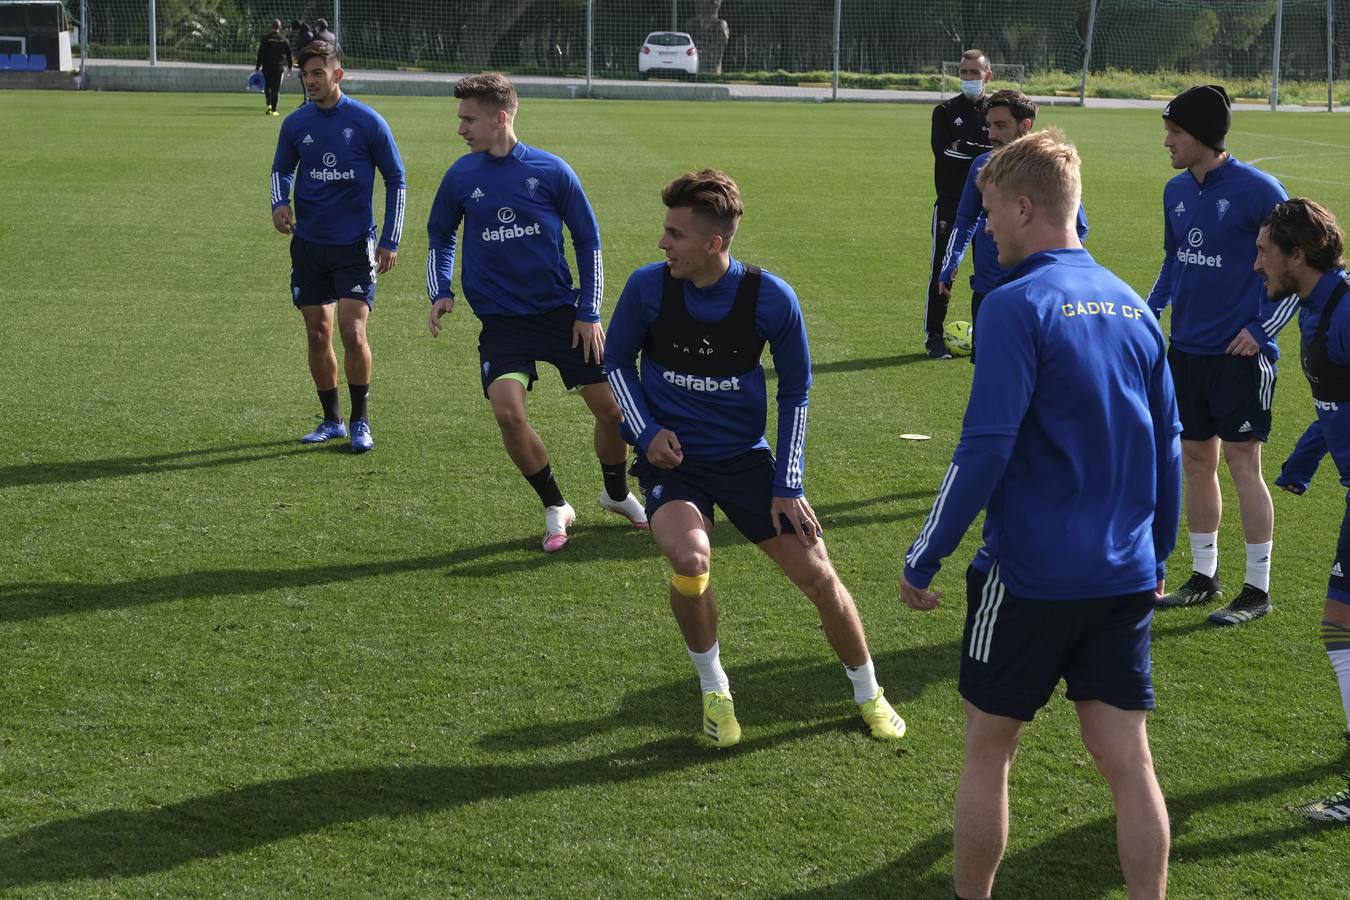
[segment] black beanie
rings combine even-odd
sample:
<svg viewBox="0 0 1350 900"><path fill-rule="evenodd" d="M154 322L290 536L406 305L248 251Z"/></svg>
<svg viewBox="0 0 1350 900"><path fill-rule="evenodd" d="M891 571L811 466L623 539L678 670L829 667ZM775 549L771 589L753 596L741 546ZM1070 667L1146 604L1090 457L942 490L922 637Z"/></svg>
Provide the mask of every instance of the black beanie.
<svg viewBox="0 0 1350 900"><path fill-rule="evenodd" d="M1197 85L1188 89L1173 99L1162 111L1163 119L1171 121L1206 145L1217 151L1224 151L1224 139L1231 126L1231 101L1222 85Z"/></svg>

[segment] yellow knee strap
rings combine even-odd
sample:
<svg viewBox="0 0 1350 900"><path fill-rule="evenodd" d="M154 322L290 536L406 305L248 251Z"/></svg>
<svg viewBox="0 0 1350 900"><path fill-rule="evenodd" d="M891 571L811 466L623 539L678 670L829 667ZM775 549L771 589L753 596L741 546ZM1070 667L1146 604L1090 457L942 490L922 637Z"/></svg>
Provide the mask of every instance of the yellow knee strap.
<svg viewBox="0 0 1350 900"><path fill-rule="evenodd" d="M710 572L705 572L694 576L688 576L677 573L672 573L671 580L671 586L680 594L686 597L693 598L699 597L707 590L710 580Z"/></svg>

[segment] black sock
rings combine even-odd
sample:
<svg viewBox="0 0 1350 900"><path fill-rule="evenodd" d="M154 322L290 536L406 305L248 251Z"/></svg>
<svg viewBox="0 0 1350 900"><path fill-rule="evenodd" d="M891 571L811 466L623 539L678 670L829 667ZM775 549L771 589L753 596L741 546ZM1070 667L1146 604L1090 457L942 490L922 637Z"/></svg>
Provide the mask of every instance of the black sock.
<svg viewBox="0 0 1350 900"><path fill-rule="evenodd" d="M351 402L351 416L353 420L367 419L369 384L359 385L349 383L349 390Z"/></svg>
<svg viewBox="0 0 1350 900"><path fill-rule="evenodd" d="M545 507L554 506L562 506L565 502L551 470L551 466L547 464L539 471L532 475L525 475L526 479L535 490Z"/></svg>
<svg viewBox="0 0 1350 900"><path fill-rule="evenodd" d="M601 463L602 472L605 490L609 498L617 502L621 502L627 498L629 492L624 462L614 464Z"/></svg>
<svg viewBox="0 0 1350 900"><path fill-rule="evenodd" d="M331 389L318 391L318 395L323 409L323 413L325 420L337 422L341 420L341 415L338 403L338 389L335 387Z"/></svg>

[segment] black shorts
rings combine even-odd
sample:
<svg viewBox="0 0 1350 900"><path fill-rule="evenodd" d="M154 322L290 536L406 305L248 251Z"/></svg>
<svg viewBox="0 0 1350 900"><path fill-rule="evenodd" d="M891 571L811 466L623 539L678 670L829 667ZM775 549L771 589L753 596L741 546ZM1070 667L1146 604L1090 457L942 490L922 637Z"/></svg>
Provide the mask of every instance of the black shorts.
<svg viewBox="0 0 1350 900"><path fill-rule="evenodd" d="M1327 598L1350 606L1350 568L1350 499L1349 497L1341 526L1334 560L1332 565L1328 582Z"/></svg>
<svg viewBox="0 0 1350 900"><path fill-rule="evenodd" d="M728 519L750 542L757 544L776 535L770 515L773 498L775 459L768 449L750 451L727 461L707 462L686 459L676 469L662 469L651 464L639 450L629 471L637 480L644 494L646 513L649 520L663 504L673 501L689 501L710 521L714 521L714 505L721 508ZM783 533L793 534L793 524L784 516L779 517Z"/></svg>
<svg viewBox="0 0 1350 900"><path fill-rule="evenodd" d="M1223 441L1242 442L1254 438L1264 441L1268 439L1271 426L1271 410L1276 377L1276 364L1261 353L1248 357L1226 355L1198 355L1172 348L1168 352L1168 361L1173 377L1182 429L1182 440L1205 441L1217 436Z"/></svg>
<svg viewBox="0 0 1350 900"><path fill-rule="evenodd" d="M1153 710L1155 702L1151 677L1150 630L1155 601L1152 591L1113 597L1073 600L1036 600L1013 596L1001 582L997 564L986 574L972 567L967 570L967 613L963 636L959 680L960 695L985 713L1029 721L1048 702L1061 677L1066 683L1066 697L1072 701L1096 700L1124 710Z"/></svg>
<svg viewBox="0 0 1350 900"><path fill-rule="evenodd" d="M376 272L375 243L373 239L345 245L321 244L293 237L290 249L292 263L291 286L293 302L296 307L324 305L346 298L364 301L369 308L373 308L376 290Z"/></svg>
<svg viewBox="0 0 1350 900"><path fill-rule="evenodd" d="M536 362L541 361L551 364L558 370L567 389L606 381L599 360L585 361L583 345L572 346L576 309L570 306L563 306L547 312L528 316L485 315L480 317L481 327L479 340L480 372L485 397L489 384L504 375L520 372L528 377L527 389L531 389L538 377Z"/></svg>

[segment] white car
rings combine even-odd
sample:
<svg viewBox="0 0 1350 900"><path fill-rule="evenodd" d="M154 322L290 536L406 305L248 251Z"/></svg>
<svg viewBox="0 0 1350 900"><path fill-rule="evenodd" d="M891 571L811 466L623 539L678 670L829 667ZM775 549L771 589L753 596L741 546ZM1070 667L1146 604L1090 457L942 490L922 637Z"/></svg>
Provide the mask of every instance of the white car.
<svg viewBox="0 0 1350 900"><path fill-rule="evenodd" d="M655 72L669 72L682 73L692 78L698 74L698 52L689 34L680 32L651 32L646 38L639 52L638 61L639 78L645 79Z"/></svg>

